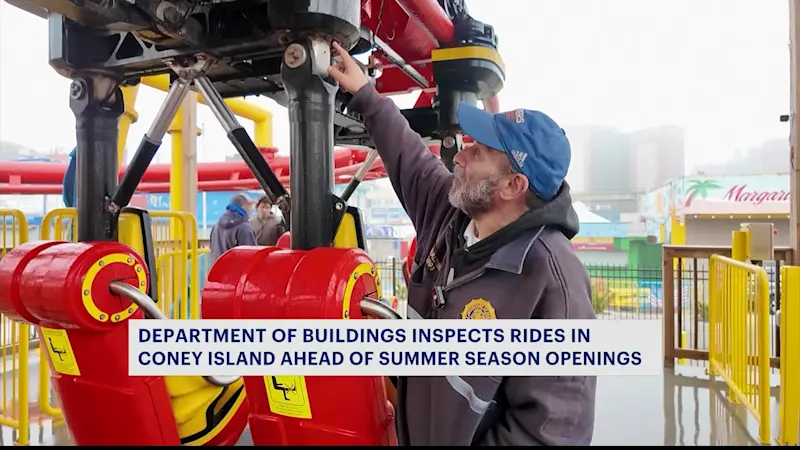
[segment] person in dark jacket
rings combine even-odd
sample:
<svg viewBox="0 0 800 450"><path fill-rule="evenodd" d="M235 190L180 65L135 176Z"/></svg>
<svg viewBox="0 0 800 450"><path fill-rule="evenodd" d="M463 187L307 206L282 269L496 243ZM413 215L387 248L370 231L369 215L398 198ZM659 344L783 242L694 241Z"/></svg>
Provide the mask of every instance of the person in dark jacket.
<svg viewBox="0 0 800 450"><path fill-rule="evenodd" d="M210 264L212 264L226 251L237 246L248 245L256 246L257 243L255 231L248 221L250 213L250 200L243 194L236 194L231 199L224 212L211 231L210 240Z"/></svg>
<svg viewBox="0 0 800 450"><path fill-rule="evenodd" d="M256 216L250 220L250 224L253 228L256 234L258 246L275 246L279 238L286 230L283 219L274 213L273 206L268 196L264 195L259 200L256 206Z"/></svg>
<svg viewBox="0 0 800 450"><path fill-rule="evenodd" d="M342 90L354 94L347 109L360 114L381 158L397 196L415 226L417 241L408 290L409 319L594 319L588 273L569 242L578 233L579 223L565 178L570 162L570 145L564 132L550 117L538 111L520 110L493 115L463 103L457 109L460 126L476 143L457 153L452 174L411 128L393 101L381 97L348 53L337 44L332 45L342 60L328 70ZM596 377L576 376L550 377L398 377L396 426L401 445L433 445L542 446L589 445L593 437Z"/></svg>

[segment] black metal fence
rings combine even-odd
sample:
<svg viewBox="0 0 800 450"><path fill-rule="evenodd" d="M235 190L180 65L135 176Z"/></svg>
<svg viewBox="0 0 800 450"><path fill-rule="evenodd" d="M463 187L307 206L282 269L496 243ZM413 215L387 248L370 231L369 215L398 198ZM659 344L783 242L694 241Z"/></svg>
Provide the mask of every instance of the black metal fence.
<svg viewBox="0 0 800 450"><path fill-rule="evenodd" d="M660 318L663 312L663 302L662 269L613 265L592 264L585 266L590 278L592 293L592 304L599 318L604 319L637 319ZM375 261L381 277L384 296L394 296L402 299L406 297L407 291L400 260Z"/></svg>

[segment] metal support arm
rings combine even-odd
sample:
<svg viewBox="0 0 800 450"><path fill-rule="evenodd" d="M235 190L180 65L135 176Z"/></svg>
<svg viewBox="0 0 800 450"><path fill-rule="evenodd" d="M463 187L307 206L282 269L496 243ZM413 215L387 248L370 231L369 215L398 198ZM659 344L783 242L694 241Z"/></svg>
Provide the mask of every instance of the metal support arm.
<svg viewBox="0 0 800 450"><path fill-rule="evenodd" d="M333 122L335 108L334 99L338 86L328 78L327 68L331 65L330 43L323 39L316 38L296 40L285 49L281 73L287 95L290 127L290 166L292 170L290 181L292 215L290 227L292 231L291 247L295 249L309 249L331 245L335 231L333 183L333 149L334 145Z"/></svg>
<svg viewBox="0 0 800 450"><path fill-rule="evenodd" d="M102 241L115 240L117 231L117 216L109 212L106 206L117 184L117 153L118 121L124 110L124 104L122 92L117 81L105 75L93 75L74 79L70 89L70 106L76 118L77 158L77 241Z"/></svg>
<svg viewBox="0 0 800 450"><path fill-rule="evenodd" d="M274 203L288 195L284 187L271 169L251 138L224 101L223 97L219 93L208 78L200 75L195 81L195 87L220 123L225 131L228 137L259 183L261 187Z"/></svg>

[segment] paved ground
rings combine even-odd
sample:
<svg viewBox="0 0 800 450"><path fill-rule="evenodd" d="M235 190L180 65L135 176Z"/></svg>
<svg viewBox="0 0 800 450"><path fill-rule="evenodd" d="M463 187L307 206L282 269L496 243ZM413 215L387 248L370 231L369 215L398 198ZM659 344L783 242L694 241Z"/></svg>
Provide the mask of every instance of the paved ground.
<svg viewBox="0 0 800 450"><path fill-rule="evenodd" d="M601 377L598 381L594 445L692 446L705 445L757 445L750 436L755 436L755 423L740 409L734 409L725 398L723 382L709 380L701 366L679 366L674 371L668 370L660 377ZM39 414L38 418L31 422L31 445L73 445L66 428ZM0 436L0 445L13 445L16 436L13 430L3 427ZM238 445L252 445L247 432ZM30 369L34 377L39 368L32 363ZM773 421L777 423L777 411L773 416Z"/></svg>

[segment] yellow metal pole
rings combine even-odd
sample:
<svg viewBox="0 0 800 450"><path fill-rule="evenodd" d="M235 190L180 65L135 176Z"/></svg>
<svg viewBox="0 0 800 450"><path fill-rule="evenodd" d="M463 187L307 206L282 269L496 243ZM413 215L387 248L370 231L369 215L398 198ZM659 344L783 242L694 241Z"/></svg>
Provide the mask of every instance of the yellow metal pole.
<svg viewBox="0 0 800 450"><path fill-rule="evenodd" d="M257 146L264 147L268 147L272 146L272 114L267 110L251 103L241 98L225 99L225 101L232 113L240 117L253 121L255 125L254 135L254 142ZM166 92L169 88L169 77L167 74L142 78L142 83L150 87ZM204 99L198 95L196 100L202 104L206 104Z"/></svg>
<svg viewBox="0 0 800 450"><path fill-rule="evenodd" d="M749 231L743 230L737 230L732 232L732 259L742 262L746 262L749 257Z"/></svg>
<svg viewBox="0 0 800 450"><path fill-rule="evenodd" d="M742 269L734 267L726 267L725 269L732 276L724 277L727 285L722 288L731 290L731 295L727 298L730 316L730 347L728 348L731 367L731 377L735 385L740 387L745 393L747 388L747 357L748 353L746 333L748 310L755 305L756 293L750 283L746 274L742 273ZM732 259L745 263L749 258L749 230L734 230L732 234ZM732 403L739 403L738 399L730 389L729 398Z"/></svg>
<svg viewBox="0 0 800 450"><path fill-rule="evenodd" d="M271 115L270 118L258 121L254 121L254 142L257 147L272 147L272 126Z"/></svg>
<svg viewBox="0 0 800 450"><path fill-rule="evenodd" d="M778 445L798 445L800 434L800 267L783 267L781 276L782 284L780 308L780 341L781 345L780 366L780 395L779 399L780 417Z"/></svg>
<svg viewBox="0 0 800 450"><path fill-rule="evenodd" d="M183 108L180 108L174 118L168 130L172 140L170 171L170 195L169 199L171 211L180 211L183 204L182 180L183 172L183 135L182 130L183 112Z"/></svg>
<svg viewBox="0 0 800 450"><path fill-rule="evenodd" d="M123 94L124 104L124 111L119 120L118 131L118 154L117 165L119 169L125 158L125 151L128 134L131 125L137 122L138 118L138 114L135 110L135 105L138 93L139 84L132 86L128 86L121 88Z"/></svg>

